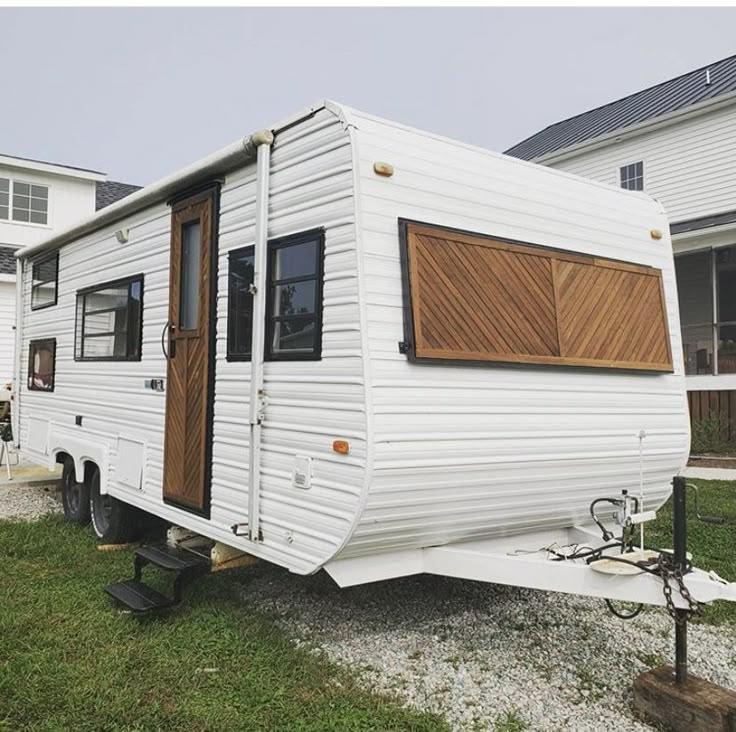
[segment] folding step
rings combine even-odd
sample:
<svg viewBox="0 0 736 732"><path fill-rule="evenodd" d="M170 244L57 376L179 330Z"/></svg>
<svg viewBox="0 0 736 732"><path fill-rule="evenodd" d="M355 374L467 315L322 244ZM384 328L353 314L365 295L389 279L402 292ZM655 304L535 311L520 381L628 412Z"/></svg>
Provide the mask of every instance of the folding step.
<svg viewBox="0 0 736 732"><path fill-rule="evenodd" d="M170 607L175 601L142 582L132 579L108 585L104 590L113 598L130 609L134 612L145 612Z"/></svg>
<svg viewBox="0 0 736 732"><path fill-rule="evenodd" d="M135 612L141 613L169 607L177 604L181 601L184 588L198 578L210 571L210 562L209 558L188 550L165 544L143 546L135 550L134 559L134 575L132 579L111 584L105 588L108 594ZM143 568L148 565L154 566L163 571L175 573L172 597L167 597L142 581Z"/></svg>
<svg viewBox="0 0 736 732"><path fill-rule="evenodd" d="M167 571L181 572L193 569L206 569L209 565L209 559L190 551L171 546L167 544L141 546L135 552L135 556L143 565L151 564Z"/></svg>

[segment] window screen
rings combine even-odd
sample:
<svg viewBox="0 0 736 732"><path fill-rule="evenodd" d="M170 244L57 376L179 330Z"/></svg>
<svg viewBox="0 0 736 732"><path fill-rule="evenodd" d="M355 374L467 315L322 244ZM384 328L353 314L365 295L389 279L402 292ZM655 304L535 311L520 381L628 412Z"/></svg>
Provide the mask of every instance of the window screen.
<svg viewBox="0 0 736 732"><path fill-rule="evenodd" d="M0 177L0 220L9 220L10 202L10 179Z"/></svg>
<svg viewBox="0 0 736 732"><path fill-rule="evenodd" d="M644 191L643 165L642 161L620 167L620 184L622 188L630 190Z"/></svg>
<svg viewBox="0 0 736 732"><path fill-rule="evenodd" d="M58 267L58 250L49 255L45 255L33 261L32 270L31 309L35 310L54 305L57 301Z"/></svg>
<svg viewBox="0 0 736 732"><path fill-rule="evenodd" d="M530 363L673 371L660 270L530 245L507 242L415 223L400 222L404 262L406 349L412 359Z"/></svg>
<svg viewBox="0 0 736 732"><path fill-rule="evenodd" d="M75 360L139 360L141 356L142 300L143 290L143 278L142 275L132 278L109 283L81 291L77 295Z"/></svg>
<svg viewBox="0 0 736 732"><path fill-rule="evenodd" d="M15 221L39 224L47 224L48 218L48 204L49 190L47 186L31 184L13 180L12 219Z"/></svg>
<svg viewBox="0 0 736 732"><path fill-rule="evenodd" d="M56 339L32 340L29 346L28 390L54 392Z"/></svg>
<svg viewBox="0 0 736 732"><path fill-rule="evenodd" d="M323 232L319 230L269 242L268 263L268 285L266 351L266 360L312 360L321 358L322 296L322 269L324 242Z"/></svg>
<svg viewBox="0 0 736 732"><path fill-rule="evenodd" d="M254 280L254 246L230 252L229 259L228 316L228 333L227 354L228 360L249 360L251 356L253 297L249 289Z"/></svg>

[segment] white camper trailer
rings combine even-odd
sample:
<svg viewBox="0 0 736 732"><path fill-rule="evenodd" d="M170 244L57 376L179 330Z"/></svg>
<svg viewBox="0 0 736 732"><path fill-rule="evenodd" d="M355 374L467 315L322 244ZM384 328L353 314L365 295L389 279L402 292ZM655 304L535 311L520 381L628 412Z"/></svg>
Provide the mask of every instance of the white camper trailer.
<svg viewBox="0 0 736 732"><path fill-rule="evenodd" d="M689 428L673 260L667 222L661 206L644 194L624 191L392 123L325 101L267 130L260 131L110 206L68 230L19 252L16 439L24 457L41 464L65 463L65 511L73 521L91 520L103 542L129 539L137 508L225 546L306 574L325 568L341 586L424 572L663 604L662 583L648 573L596 573L586 563L550 562L550 552L528 553L543 547L601 543L590 504L610 498L624 527L645 519L666 500L689 455ZM730 586L693 571L688 577L693 594L705 601L736 595Z"/></svg>

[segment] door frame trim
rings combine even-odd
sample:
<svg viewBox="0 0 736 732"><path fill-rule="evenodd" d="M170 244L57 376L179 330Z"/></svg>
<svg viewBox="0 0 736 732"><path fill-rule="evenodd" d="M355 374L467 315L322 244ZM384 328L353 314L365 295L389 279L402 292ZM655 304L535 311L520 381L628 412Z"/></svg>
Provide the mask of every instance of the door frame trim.
<svg viewBox="0 0 736 732"><path fill-rule="evenodd" d="M205 450L203 500L204 507L201 511L164 496L162 500L165 504L209 520L211 512L212 461L213 449L214 410L216 376L217 344L217 298L219 250L219 233L221 181L217 180L188 191L183 191L172 198L170 202L172 222L175 213L191 205L206 201L210 202L212 207L210 238L210 300L209 304L208 365L207 401L205 419ZM169 252L171 257L171 243L174 228L170 229ZM166 413L164 419L164 446L166 439ZM169 300L172 294L169 286Z"/></svg>

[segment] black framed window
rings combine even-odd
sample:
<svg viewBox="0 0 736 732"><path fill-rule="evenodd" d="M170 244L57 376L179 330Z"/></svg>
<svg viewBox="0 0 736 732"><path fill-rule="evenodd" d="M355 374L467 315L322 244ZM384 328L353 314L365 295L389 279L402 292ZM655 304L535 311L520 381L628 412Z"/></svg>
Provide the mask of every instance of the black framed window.
<svg viewBox="0 0 736 732"><path fill-rule="evenodd" d="M78 291L77 298L75 352L75 360L141 360L142 311L143 301L143 274L133 277L115 281Z"/></svg>
<svg viewBox="0 0 736 732"><path fill-rule="evenodd" d="M321 229L302 233L269 242L267 277L268 285L265 355L266 360L317 360L321 359L322 323L322 295L324 240L324 233Z"/></svg>
<svg viewBox="0 0 736 732"><path fill-rule="evenodd" d="M620 167L620 184L622 188L630 190L643 191L644 187L643 162L641 161Z"/></svg>
<svg viewBox="0 0 736 732"><path fill-rule="evenodd" d="M49 255L45 255L32 261L31 309L36 310L55 305L57 301L58 279L58 266L59 254L58 250Z"/></svg>
<svg viewBox="0 0 736 732"><path fill-rule="evenodd" d="M56 340L52 338L31 341L29 348L28 379L28 390L54 392L56 344Z"/></svg>
<svg viewBox="0 0 736 732"><path fill-rule="evenodd" d="M251 246L232 251L229 255L228 312L227 357L229 361L250 360L251 353L253 303L253 297L250 291L250 287L254 279L254 247Z"/></svg>

